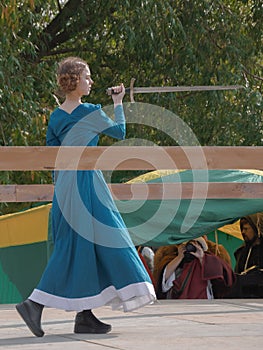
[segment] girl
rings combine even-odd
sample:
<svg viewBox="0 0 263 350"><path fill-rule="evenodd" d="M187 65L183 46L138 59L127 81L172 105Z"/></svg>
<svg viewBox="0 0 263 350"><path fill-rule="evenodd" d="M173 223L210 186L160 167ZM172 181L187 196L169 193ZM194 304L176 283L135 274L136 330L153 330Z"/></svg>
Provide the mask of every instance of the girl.
<svg viewBox="0 0 263 350"><path fill-rule="evenodd" d="M74 329L74 333L106 333L111 330L111 326L98 320L91 310L104 305L111 305L113 309L123 309L123 311L130 311L153 302L156 297L151 280L144 267L130 238L126 227L115 205L101 171L74 170L54 172L55 188L52 209L52 225L54 245L53 253L39 283L27 300L16 306L17 310L34 335L40 337L44 335L41 325L41 315L44 306L68 310L73 310L77 312ZM125 139L125 118L122 103L125 92L124 84L114 87L112 97L114 105L115 122L102 111L101 106L88 103L81 103L82 96L90 94L93 82L88 64L78 57L69 57L60 63L58 69L58 83L60 91L64 94L65 100L51 115L47 132L47 146L96 146L99 139L99 134L103 133L117 139ZM58 155L58 161L63 157L63 150Z"/></svg>

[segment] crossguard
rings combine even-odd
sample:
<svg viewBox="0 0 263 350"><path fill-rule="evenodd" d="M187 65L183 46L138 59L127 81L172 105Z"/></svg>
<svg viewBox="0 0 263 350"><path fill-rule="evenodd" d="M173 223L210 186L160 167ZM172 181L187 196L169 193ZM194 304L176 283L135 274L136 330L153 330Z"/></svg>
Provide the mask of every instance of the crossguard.
<svg viewBox="0 0 263 350"><path fill-rule="evenodd" d="M135 102L134 97L134 83L136 79L135 78L131 78L130 85L130 99L131 103L134 103Z"/></svg>
<svg viewBox="0 0 263 350"><path fill-rule="evenodd" d="M130 86L129 88L125 88L125 92L130 94L130 100L133 104L135 102L134 97L134 83L136 79L134 78L132 78L130 82ZM107 88L106 90L106 94L110 96L113 94L115 94L114 90L111 88Z"/></svg>

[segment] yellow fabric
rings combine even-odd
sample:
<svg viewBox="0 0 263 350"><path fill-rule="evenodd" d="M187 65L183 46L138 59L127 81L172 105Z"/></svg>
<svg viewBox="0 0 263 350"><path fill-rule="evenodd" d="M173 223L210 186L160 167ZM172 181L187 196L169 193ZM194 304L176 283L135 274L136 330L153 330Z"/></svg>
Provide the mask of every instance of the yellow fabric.
<svg viewBox="0 0 263 350"><path fill-rule="evenodd" d="M234 223L229 225L226 225L218 229L218 230L228 234L237 238L241 240L243 240L240 229L240 223L239 225L240 220L239 220Z"/></svg>
<svg viewBox="0 0 263 350"><path fill-rule="evenodd" d="M255 169L243 169L239 171L244 171L258 175L263 176L263 171Z"/></svg>
<svg viewBox="0 0 263 350"><path fill-rule="evenodd" d="M160 177L165 176L172 174L179 173L185 171L185 169L181 169L183 170L160 170L152 171L134 178L126 182L129 184L141 182L145 182L153 180Z"/></svg>
<svg viewBox="0 0 263 350"><path fill-rule="evenodd" d="M52 204L45 205L30 209L22 212L0 216L0 248L12 246L22 245L44 241L46 241L48 236L48 224L49 212Z"/></svg>

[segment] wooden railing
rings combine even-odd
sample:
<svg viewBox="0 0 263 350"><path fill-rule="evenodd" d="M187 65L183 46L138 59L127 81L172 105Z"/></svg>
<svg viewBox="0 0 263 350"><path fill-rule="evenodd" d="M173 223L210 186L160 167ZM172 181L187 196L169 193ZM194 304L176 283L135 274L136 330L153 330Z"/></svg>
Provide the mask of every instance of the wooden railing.
<svg viewBox="0 0 263 350"><path fill-rule="evenodd" d="M22 171L39 170L43 171L58 170L70 170L74 169L85 170L97 169L106 170L132 170L197 169L263 169L263 147L177 147L130 147L126 146L100 147L44 147L0 147L0 171ZM109 184L114 198L120 200L135 199L212 198L263 198L263 183L161 183L147 184L147 191L144 183L130 184ZM22 202L51 201L54 189L52 185L0 185L0 202Z"/></svg>

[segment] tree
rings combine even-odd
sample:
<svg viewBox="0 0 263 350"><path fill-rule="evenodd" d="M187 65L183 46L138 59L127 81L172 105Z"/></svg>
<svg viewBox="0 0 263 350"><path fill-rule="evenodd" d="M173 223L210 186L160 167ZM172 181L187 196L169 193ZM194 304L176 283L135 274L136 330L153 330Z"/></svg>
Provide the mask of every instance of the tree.
<svg viewBox="0 0 263 350"><path fill-rule="evenodd" d="M0 145L44 145L46 129L50 112L56 106L54 73L57 61L67 55L79 55L89 62L95 82L94 91L89 99L95 103L109 104L109 99L105 94L105 88L122 81L127 85L131 77L135 77L137 86L172 85L223 85L236 84L243 85L244 89L232 92L211 92L141 95L136 96L137 101L160 105L177 114L192 128L201 145L261 145L262 135L262 61L262 20L263 8L260 0L194 0L190 1L176 0L165 0L158 2L151 0L116 1L68 0L47 1L37 0L24 1L18 0L6 0L1 3L0 34L1 39L0 56L0 99L1 103L0 138ZM138 128L134 125L128 125L127 137L149 138L158 145L175 145L174 141L157 130L150 131L148 126ZM50 174L38 172L18 173L0 173L2 183L50 182ZM109 144L110 140L104 137L100 144Z"/></svg>

